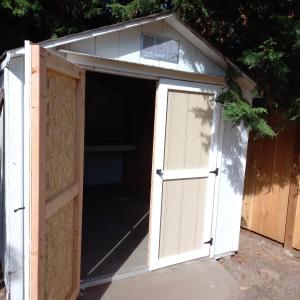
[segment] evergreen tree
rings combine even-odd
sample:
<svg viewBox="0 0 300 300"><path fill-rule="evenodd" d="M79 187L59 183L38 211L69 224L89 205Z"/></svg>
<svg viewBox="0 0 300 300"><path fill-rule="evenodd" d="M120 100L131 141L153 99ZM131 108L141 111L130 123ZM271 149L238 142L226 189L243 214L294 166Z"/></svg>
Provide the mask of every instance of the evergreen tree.
<svg viewBox="0 0 300 300"><path fill-rule="evenodd" d="M227 77L228 90L217 99L224 104L225 117L236 123L244 122L246 126L261 136L274 136L274 132L266 123L267 113L276 111L282 115L284 121L295 121L300 119L300 5L298 0L231 0L226 2L219 0L88 0L0 0L0 18L1 22L0 51L21 46L24 39L29 39L35 42L113 23L164 11L176 11L180 18L214 45L228 57L239 64L258 84L257 94L265 98L264 107L252 107L245 100L235 80L235 73L229 67Z"/></svg>

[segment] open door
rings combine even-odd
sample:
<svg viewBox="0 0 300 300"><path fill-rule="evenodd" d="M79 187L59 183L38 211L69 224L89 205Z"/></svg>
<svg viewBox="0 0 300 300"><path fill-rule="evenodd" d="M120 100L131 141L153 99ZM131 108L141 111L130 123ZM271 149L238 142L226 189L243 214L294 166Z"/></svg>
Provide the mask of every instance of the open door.
<svg viewBox="0 0 300 300"><path fill-rule="evenodd" d="M31 217L30 282L30 300L55 299L76 299L79 292L80 278L80 264L82 204L84 129L84 116L85 74L84 70L37 45L31 45L31 61Z"/></svg>
<svg viewBox="0 0 300 300"><path fill-rule="evenodd" d="M220 119L221 110L219 105L214 102L215 98L222 88L214 85L168 80L160 80L157 91L155 121L154 146L152 180L150 228L150 269L155 269L193 259L210 255L210 248L212 241L213 204L216 177L218 172L217 158L218 154Z"/></svg>

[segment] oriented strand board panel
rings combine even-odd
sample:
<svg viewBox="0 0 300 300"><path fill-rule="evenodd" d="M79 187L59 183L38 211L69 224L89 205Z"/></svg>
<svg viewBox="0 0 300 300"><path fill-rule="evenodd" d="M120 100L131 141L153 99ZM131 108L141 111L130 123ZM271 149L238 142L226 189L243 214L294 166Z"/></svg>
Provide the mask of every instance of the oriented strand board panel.
<svg viewBox="0 0 300 300"><path fill-rule="evenodd" d="M211 103L213 96L208 94L191 93L176 91L169 91L168 96L167 121L166 130L165 155L164 169L168 170L175 169L183 169L188 168L192 169L201 168L207 168L209 161L209 152L211 143L212 123L212 115L213 113Z"/></svg>
<svg viewBox="0 0 300 300"><path fill-rule="evenodd" d="M44 279L45 289L45 300L66 300L72 290L72 284L74 280L73 275L73 262L74 240L74 199L71 200L56 213L46 221L45 254L45 275Z"/></svg>
<svg viewBox="0 0 300 300"><path fill-rule="evenodd" d="M187 252L199 249L203 243L204 218L204 214L206 202L207 180L205 177L200 179L170 180L163 183L162 213L161 222L160 244L159 257L162 258Z"/></svg>
<svg viewBox="0 0 300 300"><path fill-rule="evenodd" d="M48 70L47 75L47 86L46 99L47 103L46 110L46 157L47 161L46 168L46 199L48 199L73 183L75 178L75 158L76 120L76 94L77 90L76 83L76 79L70 77L63 74Z"/></svg>

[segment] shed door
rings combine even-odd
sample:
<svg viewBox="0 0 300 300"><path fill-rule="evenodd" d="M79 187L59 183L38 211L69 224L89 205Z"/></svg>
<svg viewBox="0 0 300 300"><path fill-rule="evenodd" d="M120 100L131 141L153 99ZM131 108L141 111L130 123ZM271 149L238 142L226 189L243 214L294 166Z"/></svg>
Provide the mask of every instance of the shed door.
<svg viewBox="0 0 300 300"><path fill-rule="evenodd" d="M40 300L45 299L76 299L79 292L80 276L81 222L82 214L83 164L84 116L84 98L85 72L77 66L48 51L37 45L31 45L30 49L31 55L31 245L30 268L30 299Z"/></svg>
<svg viewBox="0 0 300 300"><path fill-rule="evenodd" d="M153 269L209 255L211 243L214 190L216 177L218 145L220 113L220 108L214 101L219 90L218 86L165 80L160 82L157 94L157 103L156 113L153 180L152 199L153 210L151 218L151 239L152 236L150 268Z"/></svg>

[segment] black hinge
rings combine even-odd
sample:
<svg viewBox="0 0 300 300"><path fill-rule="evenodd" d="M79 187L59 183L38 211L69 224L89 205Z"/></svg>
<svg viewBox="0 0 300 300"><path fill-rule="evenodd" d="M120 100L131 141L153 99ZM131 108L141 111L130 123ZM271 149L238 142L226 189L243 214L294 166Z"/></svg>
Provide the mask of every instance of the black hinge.
<svg viewBox="0 0 300 300"><path fill-rule="evenodd" d="M209 244L211 247L213 244L213 238L212 238L208 241L203 243L205 244Z"/></svg>
<svg viewBox="0 0 300 300"><path fill-rule="evenodd" d="M161 169L157 169L156 172L157 175L162 176L163 176L163 170Z"/></svg>
<svg viewBox="0 0 300 300"><path fill-rule="evenodd" d="M214 174L217 176L218 176L219 170L219 168L217 168L213 171L208 172Z"/></svg>
<svg viewBox="0 0 300 300"><path fill-rule="evenodd" d="M0 115L1 113L3 108L5 95L4 92L4 88L0 88Z"/></svg>

